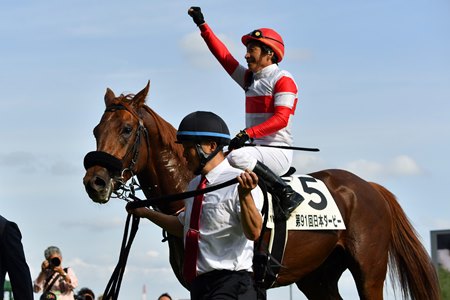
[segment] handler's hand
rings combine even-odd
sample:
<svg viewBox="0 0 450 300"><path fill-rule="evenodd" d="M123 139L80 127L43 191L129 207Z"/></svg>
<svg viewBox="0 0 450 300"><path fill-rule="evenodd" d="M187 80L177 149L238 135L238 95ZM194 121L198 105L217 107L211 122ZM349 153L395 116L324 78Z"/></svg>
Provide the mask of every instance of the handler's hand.
<svg viewBox="0 0 450 300"><path fill-rule="evenodd" d="M199 7L191 7L190 9L189 7L188 13L193 19L194 23L198 26L203 25L201 24L205 23L204 17L201 11L201 8Z"/></svg>
<svg viewBox="0 0 450 300"><path fill-rule="evenodd" d="M149 211L149 209L145 207L143 207L133 208L133 209L128 207L128 205L127 203L126 209L128 213L132 214L137 217L141 218L145 218L147 215Z"/></svg>
<svg viewBox="0 0 450 300"><path fill-rule="evenodd" d="M248 194L257 186L258 182L258 176L253 172L247 169L237 177L239 183L238 190L241 195L246 195Z"/></svg>

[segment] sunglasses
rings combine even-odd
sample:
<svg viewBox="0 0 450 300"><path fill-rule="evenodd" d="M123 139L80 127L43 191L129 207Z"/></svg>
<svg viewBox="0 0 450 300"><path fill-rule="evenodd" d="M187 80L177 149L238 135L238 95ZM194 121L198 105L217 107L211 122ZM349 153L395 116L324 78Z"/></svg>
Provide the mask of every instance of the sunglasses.
<svg viewBox="0 0 450 300"><path fill-rule="evenodd" d="M261 30L255 30L248 34L249 35L254 38L259 39L263 38L272 40L284 46L284 44L280 41L271 37L264 36Z"/></svg>

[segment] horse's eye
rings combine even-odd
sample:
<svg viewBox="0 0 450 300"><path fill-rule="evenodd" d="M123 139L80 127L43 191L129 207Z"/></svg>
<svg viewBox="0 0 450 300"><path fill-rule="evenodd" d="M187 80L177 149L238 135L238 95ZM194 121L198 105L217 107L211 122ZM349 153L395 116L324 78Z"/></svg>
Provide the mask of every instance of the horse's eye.
<svg viewBox="0 0 450 300"><path fill-rule="evenodd" d="M127 135L129 135L132 131L133 127L132 129L132 126L127 125L125 126L124 126L122 130L122 134Z"/></svg>

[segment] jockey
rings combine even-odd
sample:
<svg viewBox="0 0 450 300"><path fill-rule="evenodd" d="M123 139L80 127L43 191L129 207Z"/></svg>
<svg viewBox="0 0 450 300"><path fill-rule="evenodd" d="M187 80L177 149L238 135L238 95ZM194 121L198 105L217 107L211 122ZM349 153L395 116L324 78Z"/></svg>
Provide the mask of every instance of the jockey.
<svg viewBox="0 0 450 300"><path fill-rule="evenodd" d="M257 29L243 36L241 40L247 50L245 57L248 68L243 66L234 58L226 47L213 32L205 21L200 7L191 7L188 12L201 31L201 35L212 53L230 76L244 89L246 98L246 128L238 133L231 141L229 147L230 152L227 157L231 165L243 170L248 169L256 173L259 177L263 178L279 203L287 220L292 211L303 201L303 197L297 193L279 177L288 171L293 159L293 151L284 149L263 147L243 147L246 141L252 141L256 144L279 146L292 146L291 122L298 100L297 96L298 88L291 74L279 68L278 64L284 58L284 43L280 35L272 29L266 28Z"/></svg>

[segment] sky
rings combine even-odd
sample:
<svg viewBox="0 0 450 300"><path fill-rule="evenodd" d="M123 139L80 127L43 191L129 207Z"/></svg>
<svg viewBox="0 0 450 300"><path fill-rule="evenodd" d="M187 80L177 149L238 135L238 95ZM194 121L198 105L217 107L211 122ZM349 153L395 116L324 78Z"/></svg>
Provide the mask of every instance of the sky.
<svg viewBox="0 0 450 300"><path fill-rule="evenodd" d="M242 35L261 27L275 28L282 36L286 46L285 58L279 66L293 74L299 86L299 101L294 120L293 132L296 146L320 148L319 153L295 152L294 165L300 174L331 168L346 169L370 181L376 181L393 192L417 231L426 249L430 252L430 230L450 229L450 203L447 189L450 184L448 154L450 150L450 4L447 0L312 1L300 0L193 1L41 0L5 1L0 6L0 214L18 224L22 232L24 249L33 279L37 277L46 247L53 245L60 247L63 255L63 265L72 267L78 277L80 286L90 287L98 295L102 293L117 261L126 217L125 202L115 199L104 205L94 204L85 193L82 181L84 175L83 156L96 148L92 130L99 121L104 109L103 97L108 86L116 93L137 93L151 80L148 105L176 127L184 116L195 110L210 110L222 116L234 134L244 127L244 93L228 76L208 51L187 11L190 6L201 6L207 22L240 62L244 63L245 47L239 42ZM148 299L156 299L162 292L169 292L176 299L187 299L190 295L177 281L168 263L168 250L158 226L143 220L131 251L120 294L122 299L142 299L141 292L145 284ZM269 291L269 299L290 299L306 299L296 288L284 287ZM341 279L340 290L344 299L357 299L352 278L346 272ZM391 288L387 285L385 299L395 299Z"/></svg>

